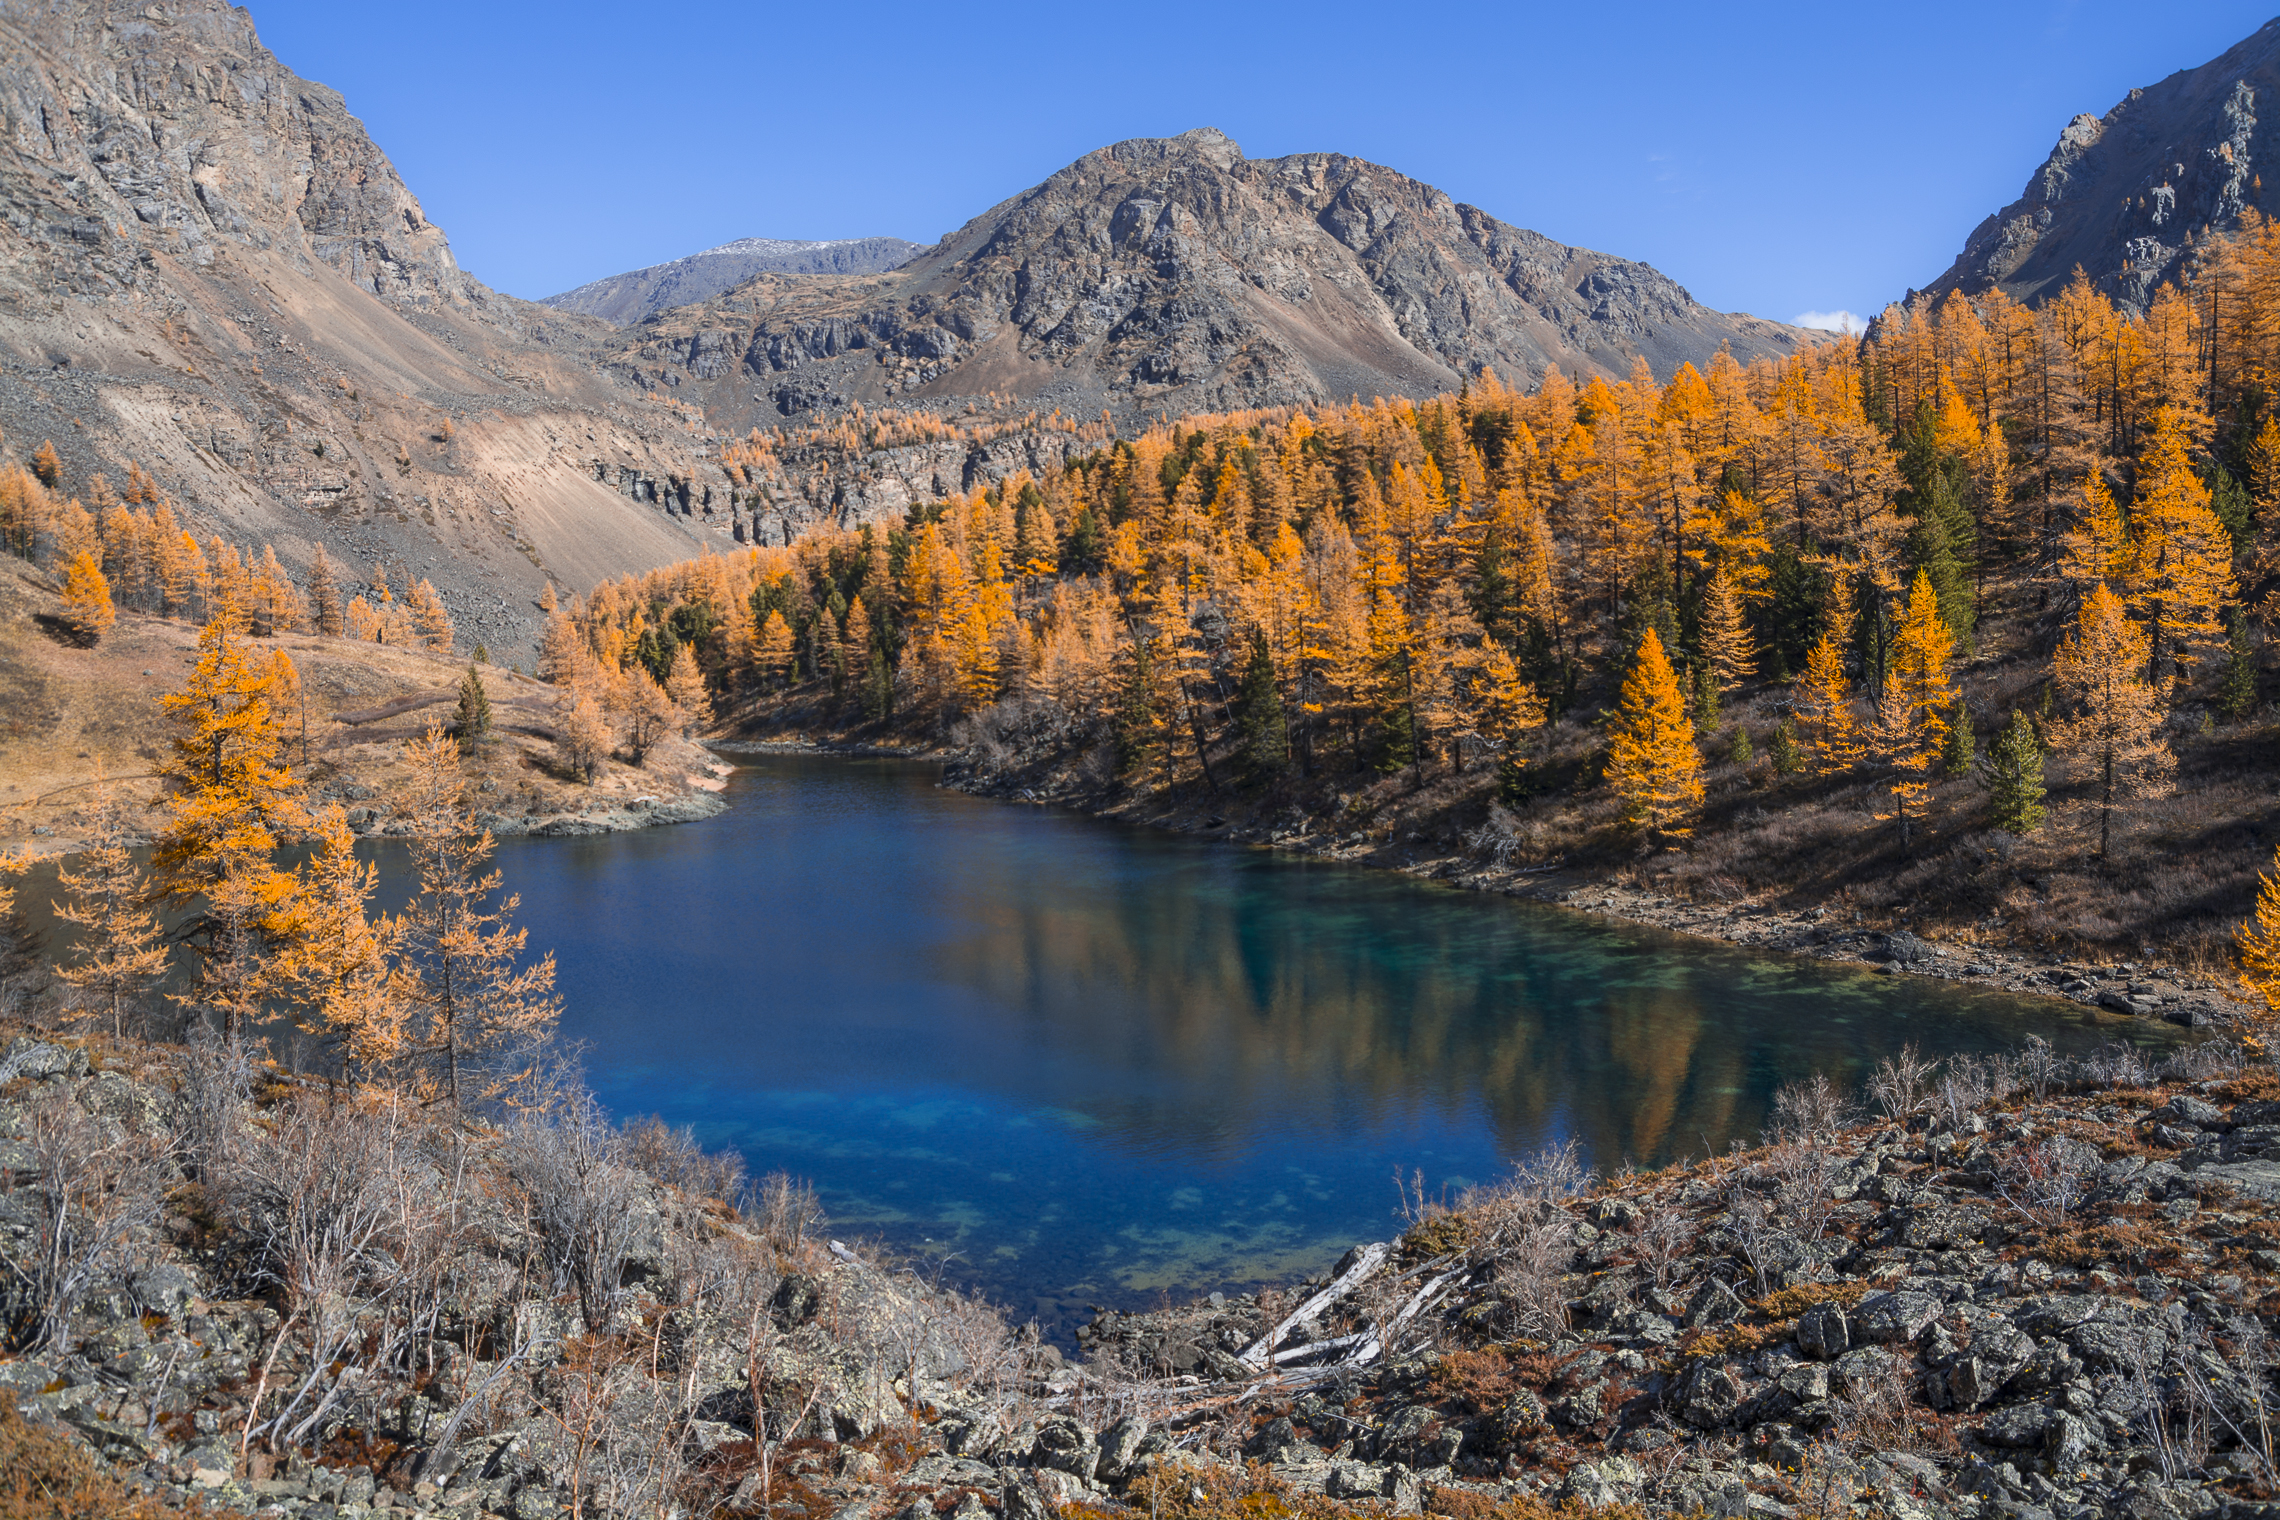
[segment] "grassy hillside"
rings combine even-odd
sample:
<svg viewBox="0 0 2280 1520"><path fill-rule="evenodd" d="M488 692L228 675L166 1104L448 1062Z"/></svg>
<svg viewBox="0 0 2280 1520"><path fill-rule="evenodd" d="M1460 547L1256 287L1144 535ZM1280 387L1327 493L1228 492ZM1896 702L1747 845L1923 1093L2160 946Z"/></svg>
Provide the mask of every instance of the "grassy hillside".
<svg viewBox="0 0 2280 1520"><path fill-rule="evenodd" d="M70 847L104 778L136 797L154 794L153 765L169 738L159 698L179 686L193 663L199 629L193 623L126 612L94 646L83 645L64 628L54 577L19 561L0 557L0 843L44 854ZM417 734L431 715L451 718L468 661L366 641L298 633L251 640L257 650L283 650L298 668L305 699L288 757L320 796L335 796L357 809L360 828L386 832L402 767L402 741ZM480 670L493 708L495 742L469 757L468 782L495 832L577 831L638 825L648 817L699 816L715 807L718 763L693 744L669 739L637 766L612 757L589 785L558 760L554 726L562 694L529 676L486 664Z"/></svg>

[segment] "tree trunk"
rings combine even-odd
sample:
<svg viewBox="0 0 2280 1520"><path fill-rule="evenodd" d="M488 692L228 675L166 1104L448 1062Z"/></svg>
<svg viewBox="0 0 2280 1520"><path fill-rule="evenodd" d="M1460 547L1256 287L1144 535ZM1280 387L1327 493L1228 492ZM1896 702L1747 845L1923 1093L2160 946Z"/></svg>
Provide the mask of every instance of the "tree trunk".
<svg viewBox="0 0 2280 1520"><path fill-rule="evenodd" d="M2111 808L2114 789L2114 760L2110 747L2103 756L2100 820L2100 836L2099 857L2102 862L2107 858L2109 845Z"/></svg>

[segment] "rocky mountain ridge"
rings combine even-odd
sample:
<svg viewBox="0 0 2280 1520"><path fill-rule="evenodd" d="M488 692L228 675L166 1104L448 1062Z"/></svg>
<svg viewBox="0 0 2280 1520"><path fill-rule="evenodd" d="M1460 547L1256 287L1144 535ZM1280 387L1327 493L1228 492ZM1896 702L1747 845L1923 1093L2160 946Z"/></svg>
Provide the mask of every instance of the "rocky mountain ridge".
<svg viewBox="0 0 2280 1520"><path fill-rule="evenodd" d="M2174 73L2154 85L2133 90L2103 116L2076 115L2017 200L1986 218L1971 234L1954 264L1926 289L1936 297L1955 289L1972 296L1996 287L2017 299L2034 304L2059 293L2079 264L2098 288L2119 303L2141 311L2161 284L2179 278L2193 245L2213 232L2231 231L2247 208L2269 215L2280 205L2280 179L2267 191L2259 173L2271 131L2258 123L2280 100L2280 21L2275 19L2207 65Z"/></svg>
<svg viewBox="0 0 2280 1520"><path fill-rule="evenodd" d="M1204 127L1170 138L1129 140L1099 150L976 218L892 273L870 277L760 276L713 300L664 312L621 336L612 363L627 384L661 389L698 406L725 432L849 406L1003 394L1086 418L1107 411L1122 427L1161 414L1450 391L1487 366L1515 384L1532 384L1548 366L1621 375L1640 357L1663 375L1689 360L1703 367L1723 344L1744 361L1819 341L1799 328L1703 308L1673 281L1646 265L1572 247L1505 223L1393 170L1333 153L1250 161L1222 133Z"/></svg>
<svg viewBox="0 0 2280 1520"><path fill-rule="evenodd" d="M892 270L920 251L920 245L894 237L823 240L788 240L758 237L741 239L664 263L610 276L540 300L540 304L561 310L580 312L620 325L636 322L659 311L711 298L760 273L805 274L873 274Z"/></svg>
<svg viewBox="0 0 2280 1520"><path fill-rule="evenodd" d="M349 571L427 576L461 617L506 605L526 633L547 579L573 586L697 553L709 505L726 531L726 478L715 473L710 502L699 471L707 450L684 409L626 392L598 376L592 359L608 325L496 294L460 269L446 240L336 93L293 73L262 45L246 12L214 0L63 0L0 5L0 432L17 459L52 438L74 495L104 472L116 487L133 459L190 512L197 531L274 544L289 564L304 563L320 540Z"/></svg>

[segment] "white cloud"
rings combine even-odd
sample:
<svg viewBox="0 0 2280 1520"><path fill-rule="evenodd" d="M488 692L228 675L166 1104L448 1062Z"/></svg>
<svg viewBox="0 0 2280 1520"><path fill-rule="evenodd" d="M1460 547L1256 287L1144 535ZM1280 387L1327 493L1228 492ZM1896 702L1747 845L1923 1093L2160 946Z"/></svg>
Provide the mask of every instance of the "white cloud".
<svg viewBox="0 0 2280 1520"><path fill-rule="evenodd" d="M1847 310L1815 311L1802 312L1791 319L1791 325L1854 334L1865 331L1868 320Z"/></svg>

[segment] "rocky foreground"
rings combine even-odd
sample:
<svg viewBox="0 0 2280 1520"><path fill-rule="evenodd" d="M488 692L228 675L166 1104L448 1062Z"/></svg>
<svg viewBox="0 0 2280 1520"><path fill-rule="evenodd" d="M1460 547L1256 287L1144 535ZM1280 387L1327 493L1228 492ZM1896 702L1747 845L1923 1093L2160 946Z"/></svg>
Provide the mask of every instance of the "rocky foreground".
<svg viewBox="0 0 2280 1520"><path fill-rule="evenodd" d="M25 1429L68 1438L153 1501L285 1516L731 1514L862 1520L1164 1514L1194 1520L1384 1512L1518 1520L1547 1513L2210 1517L2276 1514L2272 1316L2280 1300L2280 1072L2231 1046L2194 1046L2156 1074L2125 1046L2070 1064L2034 1044L2015 1059L1885 1063L1872 1086L1875 1123L1824 1084L1783 1093L1767 1145L1684 1168L1591 1181L1569 1151L1543 1154L1449 1213L1421 1207L1399 1240L1357 1246L1320 1281L1088 1325L1076 1364L976 1306L819 1236L809 1200L780 1178L756 1189L661 1126L611 1130L571 1088L502 1127L408 1112L385 1094L311 1084L228 1051L23 1036L0 1059L0 1205L14 1353L0 1369Z"/></svg>

